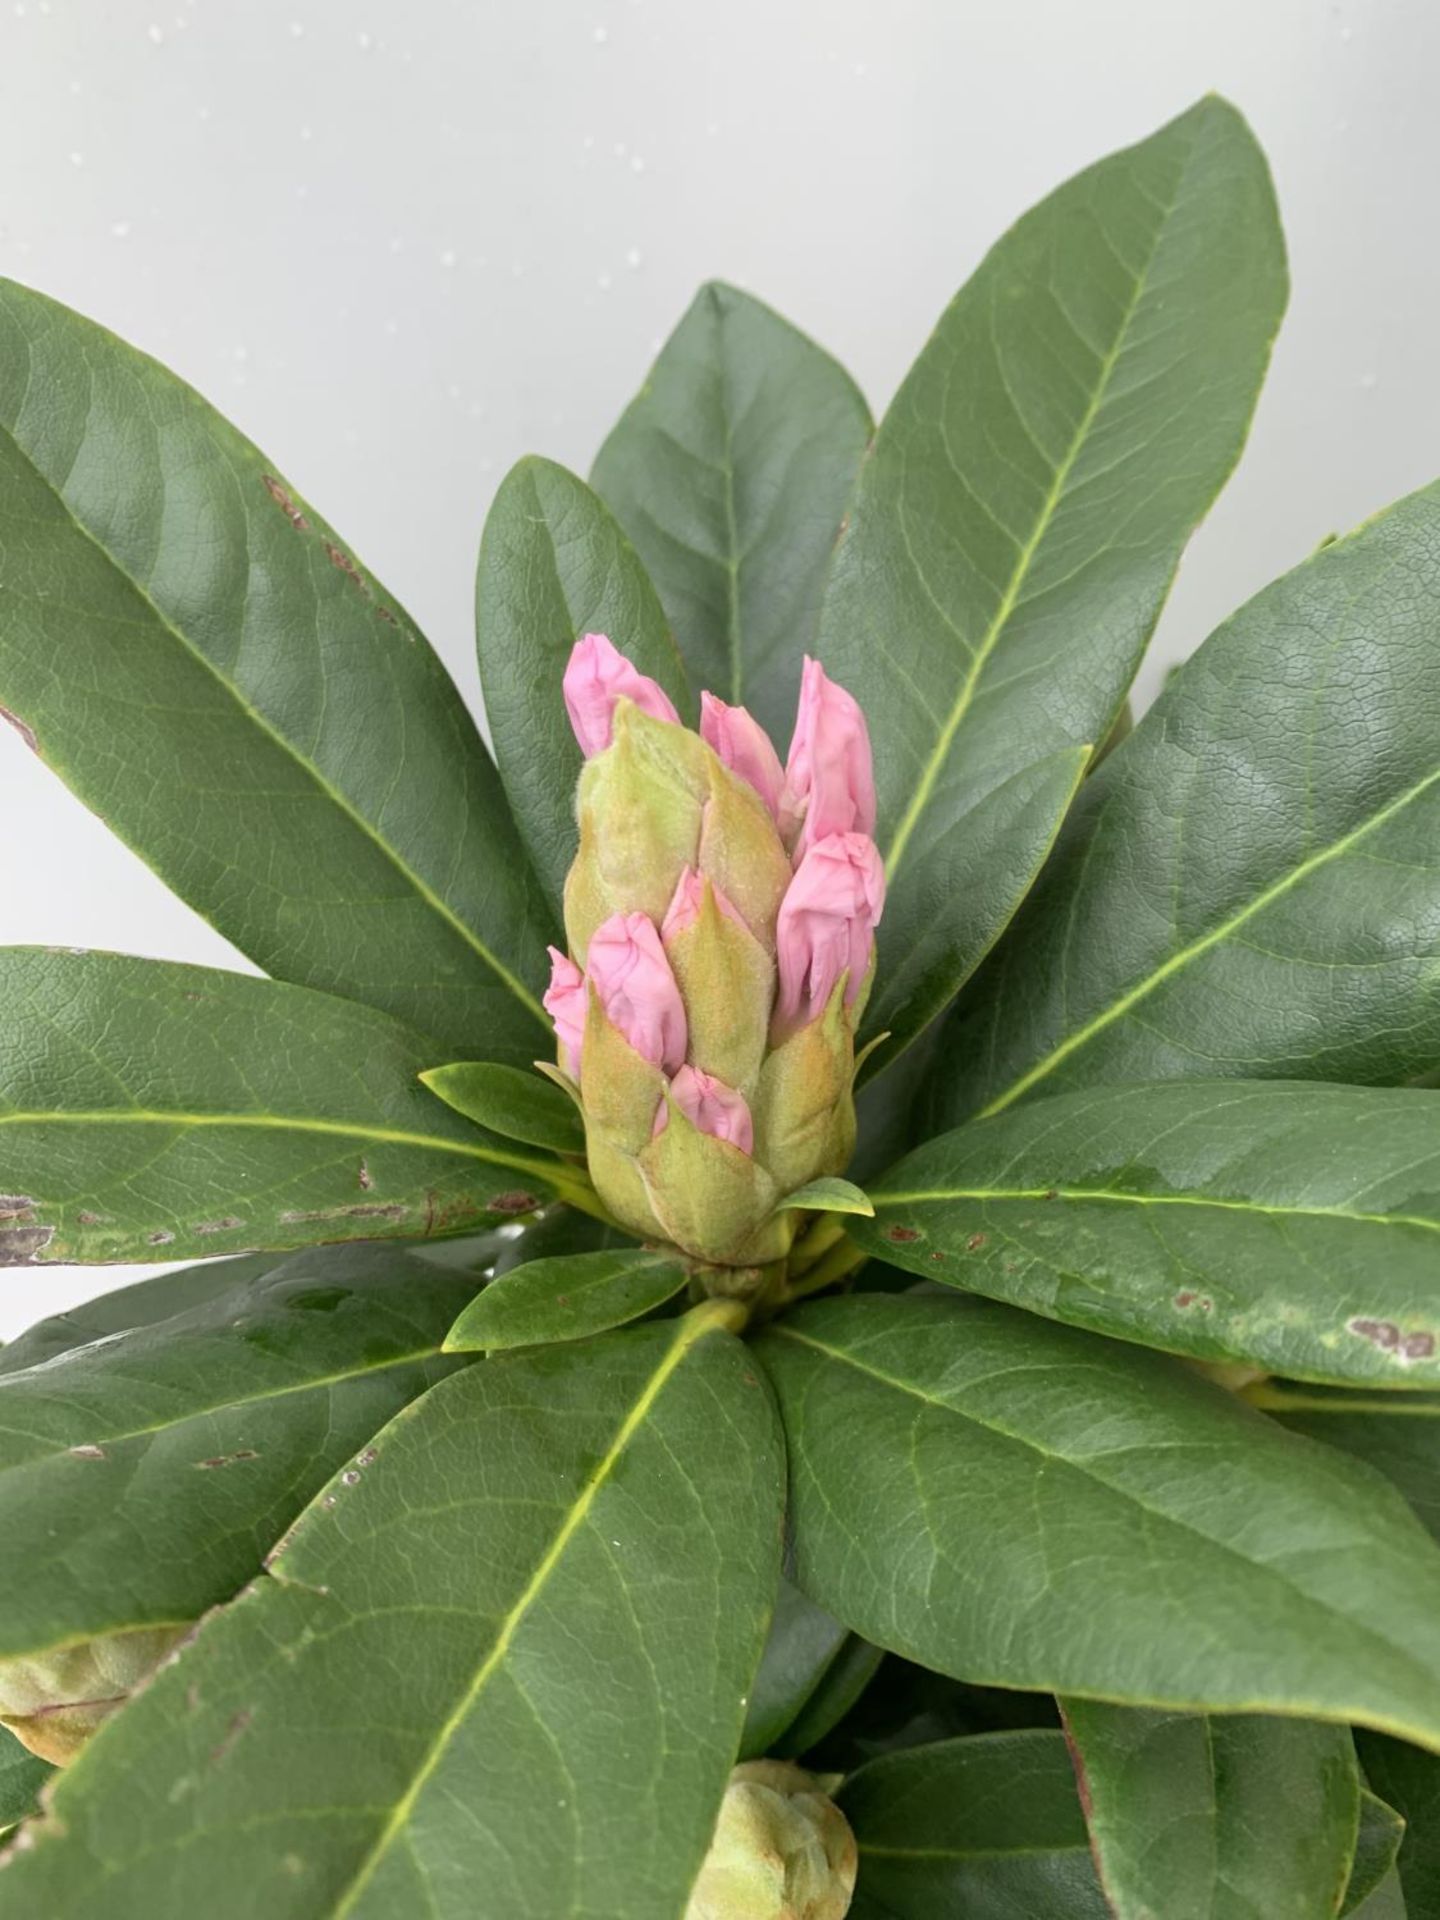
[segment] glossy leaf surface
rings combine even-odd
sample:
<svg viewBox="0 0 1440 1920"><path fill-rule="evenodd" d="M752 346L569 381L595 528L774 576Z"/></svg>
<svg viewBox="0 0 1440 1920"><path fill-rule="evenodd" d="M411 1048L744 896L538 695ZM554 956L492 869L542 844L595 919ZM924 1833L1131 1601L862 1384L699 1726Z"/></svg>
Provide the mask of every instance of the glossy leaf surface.
<svg viewBox="0 0 1440 1920"><path fill-rule="evenodd" d="M624 1914L631 1920L676 1920L707 1843L733 1755L778 1571L782 1468L775 1414L742 1346L723 1331L730 1310L713 1305L691 1319L574 1348L484 1362L444 1382L375 1438L373 1459L313 1505L265 1580L224 1613L68 1768L33 1846L0 1879L0 1915L151 1920L158 1911L204 1912L209 1920L388 1920L413 1912L470 1920L479 1898L495 1912Z"/></svg>
<svg viewBox="0 0 1440 1920"><path fill-rule="evenodd" d="M419 1076L425 1085L451 1108L502 1138L565 1153L584 1153L584 1128L574 1102L561 1089L533 1070L525 1071L490 1062L464 1062L426 1070Z"/></svg>
<svg viewBox="0 0 1440 1920"><path fill-rule="evenodd" d="M948 308L883 420L825 591L820 646L826 668L859 698L875 737L881 843L892 883L879 945L882 966L902 964L921 946L937 954L927 1000L952 993L1004 920L984 929L970 901L944 899L945 872L972 856L965 842L1004 825L1004 811L965 825L1002 782L1065 750L1105 741L1186 543L1237 459L1286 296L1283 249L1266 164L1240 116L1212 97L1144 141L1089 168L1027 214L997 245ZM1015 900L997 884L993 909L1007 917ZM937 901L957 917L953 931L936 926ZM1065 801L1056 790L1052 830Z"/></svg>
<svg viewBox="0 0 1440 1920"><path fill-rule="evenodd" d="M962 1915L975 1920L1035 1920L1041 1915L1072 1920L1108 1920L1109 1910L1096 1881L1085 1823L1063 1734L1045 1729L983 1735L911 1748L870 1762L846 1780L837 1798L858 1839L860 1871L850 1920L937 1920L937 1916Z"/></svg>
<svg viewBox="0 0 1440 1920"><path fill-rule="evenodd" d="M1440 752L1440 486L1410 496L1276 582L1220 627L1173 679L1143 722L1084 787L1041 883L952 1018L939 1055L932 1102L936 1128L1031 1097L1104 1082L1230 1076L1399 1084L1428 1074L1440 1059Z"/></svg>
<svg viewBox="0 0 1440 1920"><path fill-rule="evenodd" d="M1224 1081L1109 1087L1034 1102L931 1140L871 1185L876 1217L854 1223L853 1238L894 1265L1104 1333L1208 1359L1238 1359L1300 1378L1419 1386L1440 1379L1440 1314L1435 1282L1440 1249L1440 1094L1428 1091Z"/></svg>
<svg viewBox="0 0 1440 1920"><path fill-rule="evenodd" d="M1352 1873L1360 1814L1360 1785L1351 1736L1345 1727L1268 1717L1177 1714L1071 1701L1066 1715L1102 1883L1116 1920L1323 1920L1339 1910Z"/></svg>
<svg viewBox="0 0 1440 1920"><path fill-rule="evenodd" d="M447 1351L498 1350L586 1338L637 1319L675 1296L687 1284L688 1274L681 1260L656 1253L623 1249L530 1260L495 1280L467 1306L445 1338Z"/></svg>
<svg viewBox="0 0 1440 1920"><path fill-rule="evenodd" d="M1248 1389L1245 1397L1288 1427L1357 1457L1384 1474L1400 1489L1421 1522L1440 1540L1440 1396L1426 1393L1357 1394L1296 1383L1264 1380Z"/></svg>
<svg viewBox="0 0 1440 1920"><path fill-rule="evenodd" d="M601 449L591 479L635 544L659 592L694 683L750 710L770 732L783 759L794 721L802 653L813 649L821 586L873 427L863 397L839 364L771 309L739 290L714 281L703 287L665 345L641 390Z"/></svg>
<svg viewBox="0 0 1440 1920"><path fill-rule="evenodd" d="M1029 764L993 789L915 861L908 880L915 911L905 943L887 937L888 919L879 936L881 959L862 1027L862 1044L886 1034L863 1063L859 1079L864 1083L886 1069L946 1006L1003 931L1031 887L1090 761L1090 749L1082 744Z"/></svg>
<svg viewBox="0 0 1440 1920"><path fill-rule="evenodd" d="M659 600L638 556L603 502L578 477L550 461L529 457L515 465L496 492L481 541L476 604L477 641L486 712L499 770L523 841L558 916L565 874L576 851L575 794L582 758L568 719L562 691L563 673L575 640L586 631L603 632L640 671L661 683L686 722L694 724L697 708ZM553 1037L547 1034L543 1055L553 1052Z"/></svg>
<svg viewBox="0 0 1440 1920"><path fill-rule="evenodd" d="M41 295L0 282L0 537L5 579L0 605L0 701L48 765L185 899L270 975L377 1004L454 1048L524 1063L548 1040L539 998L552 922L512 827L499 781L458 692L405 613L256 449L179 379L103 330Z"/></svg>
<svg viewBox="0 0 1440 1920"><path fill-rule="evenodd" d="M870 1640L965 1680L1149 1705L1274 1712L1384 1726L1440 1749L1440 1552L1382 1477L1282 1429L1182 1364L973 1298L862 1295L806 1306L767 1329L756 1347L776 1388L790 1444L794 1577L811 1597Z"/></svg>
<svg viewBox="0 0 1440 1920"><path fill-rule="evenodd" d="M418 1082L430 1049L412 1030L379 1011L305 989L218 971L109 955L0 950L0 997L9 1018L0 1062L0 1133L6 1194L0 1201L0 1262L168 1259L400 1234L423 1235L525 1211L575 1177L538 1151L495 1139L451 1112Z"/></svg>
<svg viewBox="0 0 1440 1920"><path fill-rule="evenodd" d="M59 1352L26 1353L24 1339L6 1351L0 1397L0 1656L15 1656L108 1632L190 1621L238 1591L308 1501L393 1415L456 1364L439 1357L443 1334L474 1283L396 1248L358 1246L312 1250L287 1257L224 1262L187 1276L196 1298L173 1297L169 1275L131 1291L159 1288L162 1302L152 1320L137 1299L128 1330L103 1332Z"/></svg>

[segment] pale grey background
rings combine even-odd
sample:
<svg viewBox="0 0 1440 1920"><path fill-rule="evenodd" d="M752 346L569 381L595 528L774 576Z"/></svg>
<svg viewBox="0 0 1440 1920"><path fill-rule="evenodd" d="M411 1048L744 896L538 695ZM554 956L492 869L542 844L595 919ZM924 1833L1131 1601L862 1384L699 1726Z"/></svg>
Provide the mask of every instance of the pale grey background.
<svg viewBox="0 0 1440 1920"><path fill-rule="evenodd" d="M1272 157L1290 241L1295 294L1253 440L1237 478L1187 561L1142 688L1234 605L1317 543L1440 469L1440 397L1432 347L1440 284L1434 185L1440 174L1440 10L1429 0L733 0L187 0L0 0L0 267L93 315L167 361L237 419L409 604L472 699L471 593L474 550L492 488L518 454L536 449L582 469L699 280L719 274L762 294L846 361L880 409L948 297L1002 227L1063 176L1218 87L1247 111ZM108 946L185 960L244 965L0 729L0 940ZM0 1333L139 1271L9 1273L0 1289Z"/></svg>

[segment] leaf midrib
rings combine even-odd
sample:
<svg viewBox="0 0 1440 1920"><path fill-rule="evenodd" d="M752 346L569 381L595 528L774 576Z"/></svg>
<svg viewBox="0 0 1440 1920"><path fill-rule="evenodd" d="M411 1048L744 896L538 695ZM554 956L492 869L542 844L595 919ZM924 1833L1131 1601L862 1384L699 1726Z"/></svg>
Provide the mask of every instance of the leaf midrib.
<svg viewBox="0 0 1440 1920"><path fill-rule="evenodd" d="M148 590L80 518L61 489L32 457L13 428L0 422L0 431L25 463L52 495L76 531L87 541L149 611L160 627L215 679L249 720L318 786L322 792L385 857L426 904L445 921L482 960L548 1033L550 1025L538 1000L488 946L361 813L340 788L248 699L239 686L163 612Z"/></svg>
<svg viewBox="0 0 1440 1920"><path fill-rule="evenodd" d="M895 1193L877 1191L872 1194L877 1212L887 1207L961 1200L988 1201L1042 1201L1059 1200L1082 1203L1210 1209L1283 1218L1336 1218L1363 1225L1405 1227L1440 1233L1440 1219L1398 1213L1378 1214L1326 1206L1268 1205L1252 1201L1178 1193L1149 1195L1051 1185L1031 1188L981 1187Z"/></svg>
<svg viewBox="0 0 1440 1920"><path fill-rule="evenodd" d="M1135 273L1132 292L1117 326L1113 343L1100 362L1094 393L1083 413L1043 501L1033 531L1020 550L995 614L976 648L949 715L924 766L910 802L886 851L886 878L893 882L910 838L926 808L959 729L976 696L982 674L1015 611L1036 556L1058 513L1074 468L1108 396L1113 377L1128 343L1135 317L1148 290L1150 276L1187 178L1193 146L1189 147L1143 263Z"/></svg>
<svg viewBox="0 0 1440 1920"><path fill-rule="evenodd" d="M449 1152L474 1159L514 1167L551 1182L565 1169L459 1141L377 1125L272 1114L215 1114L137 1109L44 1111L12 1110L0 1114L0 1126L11 1124L158 1125L188 1128L209 1126L270 1131L296 1131Z"/></svg>
<svg viewBox="0 0 1440 1920"><path fill-rule="evenodd" d="M406 1827L419 1797L495 1672L504 1661L515 1638L630 1443L649 1416L674 1373L702 1339L716 1331L737 1331L744 1323L745 1309L736 1302L714 1299L693 1310L682 1322L653 1372L621 1422L608 1449L589 1474L526 1585L499 1626L489 1652L477 1668L468 1687L439 1728L411 1782L392 1808L389 1818L332 1911L331 1920L346 1920L394 1841ZM283 1580L283 1567L274 1571Z"/></svg>
<svg viewBox="0 0 1440 1920"><path fill-rule="evenodd" d="M976 1117L985 1119L1004 1110L1068 1058L1191 962L1219 944L1309 876L1348 852L1440 781L1440 768L1436 768L1333 842L1305 858L1224 921L1176 952L1051 1050L983 1108Z"/></svg>

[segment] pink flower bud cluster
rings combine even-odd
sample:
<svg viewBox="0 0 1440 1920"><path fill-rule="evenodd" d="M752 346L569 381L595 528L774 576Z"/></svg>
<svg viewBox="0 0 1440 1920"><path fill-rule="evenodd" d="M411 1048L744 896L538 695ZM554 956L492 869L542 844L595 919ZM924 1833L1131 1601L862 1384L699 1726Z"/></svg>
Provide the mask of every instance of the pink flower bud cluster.
<svg viewBox="0 0 1440 1920"><path fill-rule="evenodd" d="M794 862L794 874L781 903L775 931L778 984L771 1028L776 1044L822 1015L843 975L846 1005L852 1005L866 981L885 895L884 869L873 840L876 800L868 730L857 701L806 657L794 736L783 768L770 737L747 710L703 693L700 735L724 765L760 796ZM577 1081L591 994L612 1025L669 1082L653 1123L657 1135L668 1123L672 1106L702 1131L751 1154L754 1126L743 1094L686 1062L686 1011L666 948L700 916L707 876L686 867L659 929L645 913L616 913L591 936L584 969L552 947L552 981L545 998L566 1069ZM654 719L680 724L676 709L659 686L634 668L603 634L586 634L575 644L564 678L564 697L573 729L587 759L610 747L617 703L626 698ZM718 910L743 925L742 917L711 882Z"/></svg>

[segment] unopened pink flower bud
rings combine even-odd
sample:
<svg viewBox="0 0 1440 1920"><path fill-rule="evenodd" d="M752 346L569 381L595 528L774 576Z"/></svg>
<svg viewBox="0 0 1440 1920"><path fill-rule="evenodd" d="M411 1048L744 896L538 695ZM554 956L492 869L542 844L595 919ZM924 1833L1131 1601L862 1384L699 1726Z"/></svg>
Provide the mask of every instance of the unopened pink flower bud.
<svg viewBox="0 0 1440 1920"><path fill-rule="evenodd" d="M747 1155L753 1154L754 1136L752 1116L743 1095L717 1078L690 1065L684 1065L675 1075L670 1085L670 1098L698 1131L730 1143ZM658 1136L669 1122L668 1102L662 1100L656 1114L654 1134Z"/></svg>
<svg viewBox="0 0 1440 1920"><path fill-rule="evenodd" d="M743 706L726 704L708 691L701 694L701 736L724 764L758 793L783 833L791 814L787 801L785 772L768 734Z"/></svg>
<svg viewBox="0 0 1440 1920"><path fill-rule="evenodd" d="M604 635L590 633L575 642L563 679L564 700L575 735L587 760L611 745L614 709L619 698L627 698L653 718L678 724L679 714L658 683L639 672Z"/></svg>
<svg viewBox="0 0 1440 1920"><path fill-rule="evenodd" d="M819 662L805 656L798 712L786 769L788 787L796 805L803 808L803 820L796 851L797 860L817 842L833 834L873 834L876 818L876 799L870 743L865 718L853 696L828 678Z"/></svg>
<svg viewBox="0 0 1440 1920"><path fill-rule="evenodd" d="M578 1082L587 1008L587 994L581 969L565 954L551 945L548 949L552 964L551 981L542 1002L552 1019L566 1071Z"/></svg>
<svg viewBox="0 0 1440 1920"><path fill-rule="evenodd" d="M668 1074L674 1074L684 1062L687 1042L687 1022L681 995L654 923L642 912L612 915L592 934L587 953L587 976L609 1021L639 1055Z"/></svg>
<svg viewBox="0 0 1440 1920"><path fill-rule="evenodd" d="M695 924L700 915L706 883L704 876L688 865L682 871L661 926L661 940L667 946L676 936ZM745 920L720 889L711 882L711 888L718 910L737 925L745 927Z"/></svg>
<svg viewBox="0 0 1440 1920"><path fill-rule="evenodd" d="M803 1026L822 1013L841 974L848 970L846 1004L855 1001L869 966L874 928L880 921L885 895L885 875L878 851L866 833L834 833L807 849L782 902L777 925L779 984L775 1021L780 1029Z"/></svg>

